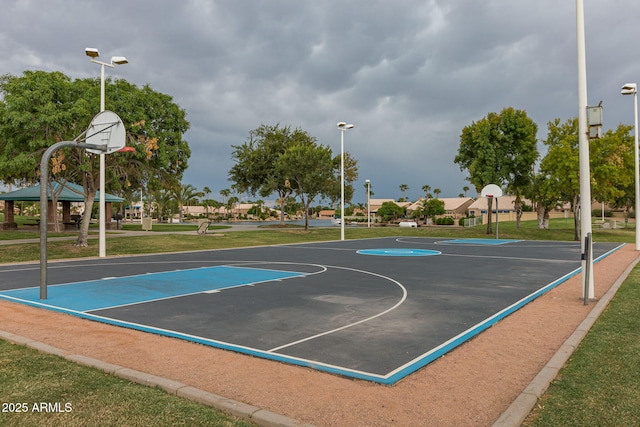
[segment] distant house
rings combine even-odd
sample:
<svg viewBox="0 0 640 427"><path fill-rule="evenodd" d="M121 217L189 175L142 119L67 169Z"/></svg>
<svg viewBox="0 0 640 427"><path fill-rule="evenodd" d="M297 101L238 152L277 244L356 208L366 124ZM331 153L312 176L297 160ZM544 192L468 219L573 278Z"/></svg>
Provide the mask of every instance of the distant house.
<svg viewBox="0 0 640 427"><path fill-rule="evenodd" d="M460 198L437 198L444 203L445 215L455 219L467 216L467 210L475 201L469 197L462 197ZM423 209L424 198L421 198L407 207L407 213L409 214L415 211Z"/></svg>
<svg viewBox="0 0 640 427"><path fill-rule="evenodd" d="M492 203L492 212L496 212L496 204L499 213L506 213L515 212L514 204L516 197L507 195L508 196L502 196L494 199ZM488 213L488 198L484 197L480 197L468 207L468 215L477 217ZM531 203L527 200L522 199L523 203L529 204ZM495 203L497 198L497 204Z"/></svg>
<svg viewBox="0 0 640 427"><path fill-rule="evenodd" d="M321 210L318 214L318 219L329 219L333 218L335 214L335 210Z"/></svg>
<svg viewBox="0 0 640 427"><path fill-rule="evenodd" d="M371 214L375 216L376 215L379 208L386 202L392 202L398 205L398 206L406 208L412 204L409 202L399 202L393 199L370 199L369 204L370 202L370 210Z"/></svg>

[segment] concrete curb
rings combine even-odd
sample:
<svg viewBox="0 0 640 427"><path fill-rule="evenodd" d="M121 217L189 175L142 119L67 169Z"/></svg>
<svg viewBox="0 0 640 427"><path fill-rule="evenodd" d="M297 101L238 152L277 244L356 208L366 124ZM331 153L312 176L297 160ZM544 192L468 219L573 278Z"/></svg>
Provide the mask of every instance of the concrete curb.
<svg viewBox="0 0 640 427"><path fill-rule="evenodd" d="M0 330L0 338L12 343L29 347L45 353L53 354L75 363L100 370L128 381L152 387L157 387L172 395L188 399L212 407L230 415L243 419L264 427L315 427L311 424L302 423L291 418L268 411L264 409L223 397L179 382L106 362L82 355L74 354L47 344Z"/></svg>
<svg viewBox="0 0 640 427"><path fill-rule="evenodd" d="M563 344L545 366L502 415L494 422L493 427L517 427L521 425L536 405L537 401L544 393L562 368L615 295L620 287L640 260L639 257L631 263L585 318L574 332Z"/></svg>

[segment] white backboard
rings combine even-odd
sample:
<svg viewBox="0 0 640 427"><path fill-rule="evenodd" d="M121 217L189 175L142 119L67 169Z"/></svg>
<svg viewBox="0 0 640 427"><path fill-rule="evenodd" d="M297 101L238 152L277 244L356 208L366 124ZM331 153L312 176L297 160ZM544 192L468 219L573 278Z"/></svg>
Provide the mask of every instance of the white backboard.
<svg viewBox="0 0 640 427"><path fill-rule="evenodd" d="M104 153L109 154L119 150L125 146L126 138L126 133L124 125L122 121L118 115L111 111L105 110L96 115L93 119L86 132L85 142L89 144L100 145L106 145L106 151L87 149L90 153L99 154Z"/></svg>
<svg viewBox="0 0 640 427"><path fill-rule="evenodd" d="M481 196L484 197L495 197L493 198L501 197L503 194L502 189L498 186L494 184L488 184L488 185L484 187L481 191Z"/></svg>

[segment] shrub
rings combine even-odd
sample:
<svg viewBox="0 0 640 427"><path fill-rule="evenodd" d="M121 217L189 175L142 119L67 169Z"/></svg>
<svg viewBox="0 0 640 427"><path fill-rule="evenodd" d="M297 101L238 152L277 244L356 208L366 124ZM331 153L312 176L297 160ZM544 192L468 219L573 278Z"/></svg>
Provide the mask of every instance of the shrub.
<svg viewBox="0 0 640 427"><path fill-rule="evenodd" d="M594 209L596 210L592 210L591 214L593 218L603 217L602 216L602 210ZM604 216L608 218L611 217L613 217L613 211L609 210L605 210L604 212Z"/></svg>
<svg viewBox="0 0 640 427"><path fill-rule="evenodd" d="M444 217L436 219L436 225L454 225L455 221L454 220L452 217Z"/></svg>

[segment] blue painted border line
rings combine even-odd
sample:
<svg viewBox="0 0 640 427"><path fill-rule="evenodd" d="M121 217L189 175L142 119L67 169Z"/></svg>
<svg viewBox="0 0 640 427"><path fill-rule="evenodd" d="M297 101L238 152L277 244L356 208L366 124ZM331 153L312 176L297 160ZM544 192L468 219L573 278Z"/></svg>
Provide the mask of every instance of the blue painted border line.
<svg viewBox="0 0 640 427"><path fill-rule="evenodd" d="M480 333L539 297L543 295L582 271L582 266L527 296L471 328L432 350L415 360L393 371L385 377L384 384L393 384L437 359ZM598 262L625 246L625 243L607 252L594 260L594 264Z"/></svg>
<svg viewBox="0 0 640 427"><path fill-rule="evenodd" d="M320 371L356 379L364 380L387 385L392 385L425 366L477 335L524 306L582 271L580 267L499 312L441 345L386 375L380 375L358 371L285 355L222 342L168 330L113 319L45 304L35 301L25 300L0 294L0 298L54 311L73 315L78 317L103 323L185 340L217 348L280 362L311 368ZM610 255L624 246L624 243L595 259L594 263L598 262Z"/></svg>

